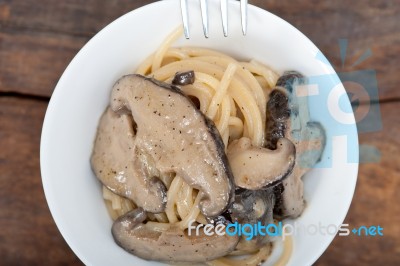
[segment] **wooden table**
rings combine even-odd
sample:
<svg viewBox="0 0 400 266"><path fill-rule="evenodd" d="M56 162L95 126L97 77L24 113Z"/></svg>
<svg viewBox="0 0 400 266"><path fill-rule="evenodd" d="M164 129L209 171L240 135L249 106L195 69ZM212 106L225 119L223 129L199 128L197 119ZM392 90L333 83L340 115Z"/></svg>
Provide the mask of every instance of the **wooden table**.
<svg viewBox="0 0 400 266"><path fill-rule="evenodd" d="M39 143L42 124L48 101L57 81L67 65L80 48L99 30L122 14L153 1L147 0L111 0L107 1L87 0L54 1L48 0L1 0L0 5L0 265L82 265L62 238L51 216L44 197L39 168ZM318 1L304 0L300 1L252 0L253 4L268 10L287 20L309 37L336 67L339 72L368 69L376 69L380 98L372 104L379 104L383 123L383 131L360 134L360 144L364 145L361 154L363 158L377 159L376 153L369 152L368 145L378 148L381 154L380 162L361 164L356 192L346 220L351 226L370 225L381 225L384 229L384 237L349 236L337 237L315 265L400 265L400 191L400 156L400 88L399 68L400 60L400 4L399 0L353 1ZM345 66L341 67L338 38L348 38L347 60ZM373 56L353 68L352 63L367 49L371 49Z"/></svg>

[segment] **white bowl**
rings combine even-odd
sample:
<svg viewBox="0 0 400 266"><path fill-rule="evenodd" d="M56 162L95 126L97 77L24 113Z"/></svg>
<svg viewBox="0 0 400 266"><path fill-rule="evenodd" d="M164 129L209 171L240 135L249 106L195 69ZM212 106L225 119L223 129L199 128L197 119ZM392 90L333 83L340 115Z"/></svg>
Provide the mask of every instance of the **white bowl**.
<svg viewBox="0 0 400 266"><path fill-rule="evenodd" d="M91 170L89 160L98 122L109 101L110 90L115 81L124 74L131 73L149 54L153 53L167 35L181 23L179 0L156 2L128 13L110 24L89 41L76 56L67 68L59 81L49 104L42 131L40 160L43 184L47 201L54 219L61 233L74 252L86 265L158 265L157 262L144 261L126 252L115 244L110 231L112 223L102 199L101 186ZM271 66L280 73L286 70L298 70L307 76L322 77L325 84L335 88L334 96L338 97L346 92L329 64L318 59L321 55L315 45L294 27L278 17L254 6L249 6L248 36L243 37L241 32L239 6L237 2L230 2L229 38L223 37L218 4L210 0L210 39L205 39L202 32L201 19L198 3L192 1L189 5L191 28L191 40L181 39L176 45L191 45L214 48L240 58L255 59ZM346 163L347 150L352 150L352 157L358 157L358 144L357 133L352 112L347 117L348 125L330 120L324 114L326 109L335 112L337 116L343 115L335 107L335 97L310 97L311 118L322 123L326 130L328 147L325 151L319 168L313 170L304 178L305 186L305 196L308 205L302 216L294 221L304 225L317 224L338 226L342 223L347 212L353 195L357 176L358 163ZM321 235L299 234L294 237L294 246L289 265L310 265L321 255L333 239L335 235ZM340 103L349 109L350 102L347 97ZM321 94L327 95L328 90L320 89ZM325 167L332 160L333 166ZM271 265L273 259L266 262Z"/></svg>

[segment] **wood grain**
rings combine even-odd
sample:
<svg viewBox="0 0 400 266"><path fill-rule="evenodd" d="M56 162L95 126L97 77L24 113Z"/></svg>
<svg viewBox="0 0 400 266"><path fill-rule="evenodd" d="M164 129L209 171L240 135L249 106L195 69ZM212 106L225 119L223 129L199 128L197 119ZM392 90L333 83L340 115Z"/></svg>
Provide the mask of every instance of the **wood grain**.
<svg viewBox="0 0 400 266"><path fill-rule="evenodd" d="M30 95L51 96L57 82L66 67L73 57L86 42L89 38L41 32L17 31L7 31L0 32L0 92L17 92Z"/></svg>
<svg viewBox="0 0 400 266"><path fill-rule="evenodd" d="M10 97L0 97L0 218L0 265L79 265L80 261L68 247L55 225L48 208L44 197L39 168L39 148L41 128L46 108L48 102Z"/></svg>
<svg viewBox="0 0 400 266"><path fill-rule="evenodd" d="M8 1L0 2L0 91L12 91L31 95L50 96L58 80L69 63L75 55L91 37L109 23L120 16L142 5L153 1L72 1L57 1L45 0L39 2L30 0L26 1Z"/></svg>
<svg viewBox="0 0 400 266"><path fill-rule="evenodd" d="M38 4L35 0L13 1L8 0L0 2L0 25L8 28L19 29L28 29L32 31L40 31L62 33L69 35L76 35L90 37L96 33L112 21L124 14L128 12L144 5L155 1L110 0L106 1L90 0L74 0L64 1L42 0Z"/></svg>
<svg viewBox="0 0 400 266"><path fill-rule="evenodd" d="M383 119L383 130L378 132L372 133L360 134L360 143L361 147L376 147L381 154L380 161L375 163L364 163L360 164L358 179L355 194L348 214L345 220L349 225L352 230L353 227L379 225L383 228L384 236L337 236L327 250L318 261L315 265L334 265L337 263L341 265L399 265L400 261L400 229L399 225L400 219L400 194L398 190L400 187L400 165L398 156L400 153L400 117L397 111L400 106L400 102L394 103L386 103L380 105ZM367 157L376 156L376 154L371 154L363 153L360 157Z"/></svg>
<svg viewBox="0 0 400 266"><path fill-rule="evenodd" d="M377 74L380 99L400 98L400 90L396 89L399 79L397 75L398 63L400 59L400 3L394 0L366 1L324 1L283 1L275 0L271 1L253 0L251 2L281 17L293 25L310 38L325 55L335 68L336 72L344 72L367 69L375 69ZM348 39L347 55L342 68L338 39ZM363 53L369 49L373 55L357 66L352 66Z"/></svg>
<svg viewBox="0 0 400 266"><path fill-rule="evenodd" d="M44 0L38 4L32 0L8 1L0 2L0 73L7 73L0 76L0 91L12 90L24 93L37 95L50 96L58 79L69 62L86 41L111 21L129 11L148 3L155 2L150 0L132 1L124 0L102 1L90 0L58 1ZM292 24L309 37L321 50L339 71L349 71L367 69L373 69L377 71L380 95L382 99L400 98L400 92L397 88L397 67L400 57L400 5L393 1L380 0L367 4L363 1L353 1L350 9L348 2L344 0L336 1L274 1L254 0L251 3L278 15ZM342 69L338 43L338 38L347 38L349 42L346 63ZM371 50L373 55L359 66L351 66L367 48ZM43 58L41 52L45 53Z"/></svg>

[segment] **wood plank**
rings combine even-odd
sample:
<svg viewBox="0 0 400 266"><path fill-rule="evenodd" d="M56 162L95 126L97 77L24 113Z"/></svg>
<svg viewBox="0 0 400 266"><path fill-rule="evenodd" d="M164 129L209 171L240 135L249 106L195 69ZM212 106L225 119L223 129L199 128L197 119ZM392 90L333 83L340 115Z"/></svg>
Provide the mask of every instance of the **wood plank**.
<svg viewBox="0 0 400 266"><path fill-rule="evenodd" d="M55 32L66 33L70 35L83 35L89 37L93 35L109 23L125 13L144 5L156 1L142 0L109 0L105 1L91 0L76 0L64 1L42 0L39 3L33 0L15 1L6 0L0 3L0 25L9 28L19 28L37 30L49 32Z"/></svg>
<svg viewBox="0 0 400 266"><path fill-rule="evenodd" d="M40 134L44 115L48 102L8 97L0 97L0 218L0 255L1 265L80 265L81 263L62 238L51 216L44 197L39 167L39 148Z"/></svg>
<svg viewBox="0 0 400 266"><path fill-rule="evenodd" d="M383 119L383 130L379 132L364 134L360 134L360 145L376 147L381 152L381 160L377 163L369 163L361 164L355 193L351 207L344 223L348 223L351 229L355 227L364 226L380 225L383 229L384 236L337 236L327 250L318 261L315 265L347 265L351 266L358 265L399 265L400 261L400 229L398 225L400 221L400 193L397 191L400 186L400 141L400 117L397 111L400 107L400 102L381 104L381 111ZM376 153L372 151L370 154L366 148L365 153L360 155L363 157L377 157Z"/></svg>
<svg viewBox="0 0 400 266"><path fill-rule="evenodd" d="M39 3L32 1L0 1L0 92L15 92L32 95L51 96L57 82L65 69L74 56L93 35L119 16L152 1L98 1L94 0L86 1L58 1L44 0Z"/></svg>
<svg viewBox="0 0 400 266"><path fill-rule="evenodd" d="M336 1L283 1L275 0L269 1L253 0L252 3L265 9L281 17L293 25L310 38L332 63L338 72L344 72L367 69L373 69L377 71L379 92L381 99L400 98L400 91L397 87L398 81L397 75L398 63L400 59L400 29L399 25L400 17L400 6L393 1L380 0L367 3L360 1L352 1L349 8L349 1L344 0ZM340 38L348 39L347 54L343 69L338 42ZM372 50L372 56L357 66L352 66L367 49Z"/></svg>
<svg viewBox="0 0 400 266"><path fill-rule="evenodd" d="M0 32L0 92L16 92L26 94L45 96L50 96L52 93L58 80L69 63L82 46L87 42L89 38L42 32L13 31L9 32Z"/></svg>
<svg viewBox="0 0 400 266"><path fill-rule="evenodd" d="M50 96L56 82L71 59L87 40L107 24L124 13L148 3L155 2L150 0L132 1L127 0L101 1L91 0L57 1L45 0L38 4L32 0L24 1L3 1L0 5L0 91L14 91L45 96ZM347 72L356 70L371 69L376 70L380 95L382 99L400 98L400 92L397 88L397 67L400 57L400 29L397 25L400 18L400 5L394 5L392 1L379 0L367 5L361 2L352 3L353 8L348 8L348 2L344 0L338 1L273 1L253 0L252 3L280 16L294 25L307 35L321 50L336 67L337 71ZM347 38L349 42L345 67L342 69L338 44L338 38ZM367 49L371 49L373 55L364 62L356 66L351 66ZM21 77L20 72L26 76Z"/></svg>

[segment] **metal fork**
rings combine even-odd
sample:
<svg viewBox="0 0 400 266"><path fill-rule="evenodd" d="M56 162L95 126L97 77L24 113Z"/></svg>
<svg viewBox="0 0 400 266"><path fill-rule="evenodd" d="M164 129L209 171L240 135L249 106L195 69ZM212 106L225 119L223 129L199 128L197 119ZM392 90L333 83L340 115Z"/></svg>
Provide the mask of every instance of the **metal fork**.
<svg viewBox="0 0 400 266"><path fill-rule="evenodd" d="M208 5L207 0L200 0L200 4L202 20L204 35L207 39L209 36L208 9ZM184 30L184 34L187 39L191 38L190 37L189 26L188 11L187 0L181 0L181 6L182 18ZM221 12L223 32L225 37L229 36L228 35L228 0L220 0L221 8ZM246 35L247 29L247 10L248 0L240 0L241 18L241 22L243 35Z"/></svg>

